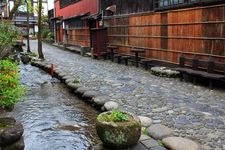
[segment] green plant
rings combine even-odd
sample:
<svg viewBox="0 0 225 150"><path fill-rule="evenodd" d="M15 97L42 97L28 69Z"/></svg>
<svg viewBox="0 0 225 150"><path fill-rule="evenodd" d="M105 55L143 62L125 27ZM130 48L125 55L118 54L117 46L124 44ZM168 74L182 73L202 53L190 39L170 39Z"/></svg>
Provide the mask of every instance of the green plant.
<svg viewBox="0 0 225 150"><path fill-rule="evenodd" d="M80 83L80 79L79 78L75 78L73 81L74 84L79 84Z"/></svg>
<svg viewBox="0 0 225 150"><path fill-rule="evenodd" d="M51 33L50 29L45 28L44 30L43 28L42 34L42 38L45 39L48 37L49 33Z"/></svg>
<svg viewBox="0 0 225 150"><path fill-rule="evenodd" d="M149 135L149 134L146 127L143 127L141 128L142 134L150 136Z"/></svg>
<svg viewBox="0 0 225 150"><path fill-rule="evenodd" d="M164 145L161 140L159 140L157 141L160 146L164 147Z"/></svg>
<svg viewBox="0 0 225 150"><path fill-rule="evenodd" d="M0 22L0 34L1 32L0 37L0 52L13 45L14 43L15 45L15 41L18 39L19 35L20 32L19 32L18 28L8 22Z"/></svg>
<svg viewBox="0 0 225 150"><path fill-rule="evenodd" d="M0 107L5 108L13 106L13 105L19 101L20 97L24 95L25 93L25 89L20 83L18 71L18 64L9 60L0 60Z"/></svg>
<svg viewBox="0 0 225 150"><path fill-rule="evenodd" d="M50 29L45 28L44 30L43 28L42 36L43 40L50 43L53 42L54 42L54 36L51 31Z"/></svg>
<svg viewBox="0 0 225 150"><path fill-rule="evenodd" d="M19 54L25 55L23 56L27 56L36 57L38 55L34 52L22 52Z"/></svg>
<svg viewBox="0 0 225 150"><path fill-rule="evenodd" d="M129 117L128 114L127 114L124 112L117 109L114 110L110 113L104 115L97 119L108 122L124 122L128 121Z"/></svg>

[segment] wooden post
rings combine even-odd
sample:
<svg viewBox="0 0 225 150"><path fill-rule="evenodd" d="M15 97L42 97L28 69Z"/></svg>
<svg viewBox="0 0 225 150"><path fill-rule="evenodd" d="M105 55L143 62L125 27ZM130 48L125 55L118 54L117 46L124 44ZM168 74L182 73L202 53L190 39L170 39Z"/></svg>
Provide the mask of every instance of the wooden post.
<svg viewBox="0 0 225 150"><path fill-rule="evenodd" d="M183 52L180 56L179 61L179 65L180 67L184 67L185 59Z"/></svg>

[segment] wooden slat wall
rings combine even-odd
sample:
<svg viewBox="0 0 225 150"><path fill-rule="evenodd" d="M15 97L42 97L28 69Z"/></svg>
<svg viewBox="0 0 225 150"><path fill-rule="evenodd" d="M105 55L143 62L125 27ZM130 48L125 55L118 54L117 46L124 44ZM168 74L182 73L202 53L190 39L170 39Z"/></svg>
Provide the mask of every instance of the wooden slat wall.
<svg viewBox="0 0 225 150"><path fill-rule="evenodd" d="M163 12L155 12L144 14L129 15L123 16L110 17L106 17L104 22L106 27L108 27L108 34L109 44L118 45L121 53L130 53L130 48L135 47L145 48L146 52L145 57L153 58L156 59L177 64L181 53L184 53L188 56L192 57L193 55L197 55L199 58L206 59L210 56L218 61L223 62L225 61L225 4L221 5L184 9L174 10Z"/></svg>
<svg viewBox="0 0 225 150"><path fill-rule="evenodd" d="M89 28L79 28L77 29L73 28L75 29L70 29L67 31L68 37L69 38L65 37L66 41L67 44L72 45L86 46L90 46L90 33Z"/></svg>

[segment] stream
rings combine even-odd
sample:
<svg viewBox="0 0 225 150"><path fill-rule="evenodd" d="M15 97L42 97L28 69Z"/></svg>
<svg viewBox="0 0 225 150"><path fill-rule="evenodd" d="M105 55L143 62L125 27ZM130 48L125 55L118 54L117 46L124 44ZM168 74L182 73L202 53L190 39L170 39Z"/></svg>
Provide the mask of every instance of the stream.
<svg viewBox="0 0 225 150"><path fill-rule="evenodd" d="M16 118L16 120L22 123L24 127L24 133L23 135L25 143L25 150L87 150L91 145L95 145L99 140L97 137L95 129L95 120L97 116L98 112L93 108L81 100L77 98L58 80L52 77L41 70L37 68L33 67L29 65L24 65L20 64L20 72L21 80L22 84L26 86L27 90L26 96L22 100L22 101L15 105L15 107L13 111L6 114L8 116L12 116Z"/></svg>

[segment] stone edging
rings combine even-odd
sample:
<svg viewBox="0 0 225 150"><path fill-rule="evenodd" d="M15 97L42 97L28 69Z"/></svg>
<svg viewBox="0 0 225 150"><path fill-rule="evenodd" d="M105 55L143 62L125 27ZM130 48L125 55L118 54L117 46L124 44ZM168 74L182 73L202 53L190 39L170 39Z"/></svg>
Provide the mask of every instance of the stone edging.
<svg viewBox="0 0 225 150"><path fill-rule="evenodd" d="M148 149L153 150L181 150L179 149L186 150L201 150L200 145L197 143L191 140L185 138L177 137L173 136L173 132L172 129L160 124L152 124L152 120L150 118L142 116L139 116L142 126L142 128L146 135L142 135L140 139L138 144L132 148L130 149L133 150L144 150ZM75 95L94 107L95 108L100 111L111 111L111 110L119 108L119 104L116 102L108 100L110 99L107 95L103 95L97 91L91 89L87 87L82 86L80 83L74 83L75 77L67 74L61 70L57 68L55 69L54 70L54 75L52 75L61 81L61 82L65 83L68 88L72 90ZM46 63L43 61L33 61L32 60L31 65L39 68L49 73L51 72L51 65ZM100 144L93 148L93 150L101 150L105 149L106 150L103 146L101 142Z"/></svg>
<svg viewBox="0 0 225 150"><path fill-rule="evenodd" d="M152 67L151 70L151 74L162 77L173 78L179 77L180 73L181 72L176 71L166 67Z"/></svg>
<svg viewBox="0 0 225 150"><path fill-rule="evenodd" d="M0 118L0 150L23 150L25 146L23 136L24 128L23 130L23 125L15 120L14 118L10 117L3 117L5 118Z"/></svg>

